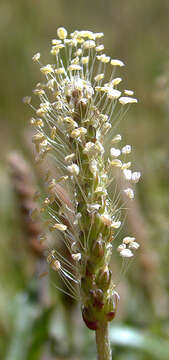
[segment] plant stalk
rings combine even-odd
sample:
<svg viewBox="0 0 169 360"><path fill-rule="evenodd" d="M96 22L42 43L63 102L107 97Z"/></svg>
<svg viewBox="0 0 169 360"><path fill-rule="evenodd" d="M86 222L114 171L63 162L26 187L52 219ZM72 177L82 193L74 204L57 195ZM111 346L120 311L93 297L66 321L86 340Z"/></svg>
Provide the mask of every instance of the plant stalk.
<svg viewBox="0 0 169 360"><path fill-rule="evenodd" d="M96 339L97 355L98 355L97 359L100 360L111 360L112 358L111 350L110 346L109 333L109 326L108 322L106 323L101 323L97 330L96 331Z"/></svg>

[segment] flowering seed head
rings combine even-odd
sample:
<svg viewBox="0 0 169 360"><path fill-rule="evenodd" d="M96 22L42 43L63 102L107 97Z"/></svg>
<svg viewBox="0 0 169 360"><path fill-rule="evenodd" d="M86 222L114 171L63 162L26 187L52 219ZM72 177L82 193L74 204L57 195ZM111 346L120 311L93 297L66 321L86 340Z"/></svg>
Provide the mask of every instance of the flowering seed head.
<svg viewBox="0 0 169 360"><path fill-rule="evenodd" d="M114 78L114 67L124 67L122 60L112 59L104 53L104 45L99 42L104 33L96 33L86 30L80 31L76 30L69 36L65 28L61 27L57 29L57 38L52 40L51 53L54 57L54 64L40 65L40 70L46 79L42 84L38 83L33 92L39 99L39 105L35 110L35 116L29 121L36 131L32 139L36 152L36 162L41 163L50 156L49 167L56 169L56 173L51 175L47 172L45 183L47 195L42 200L40 210L35 209L31 216L43 215L50 220L45 220L46 226L51 233L57 233L57 241L62 240L69 252L72 263L63 257L57 249L51 251L47 258L48 265L60 275L67 287L71 296L81 298L83 318L88 328L96 330L99 325L100 321L111 321L115 315L118 297L114 289L113 276L109 265L112 254L112 241L116 241L116 231L118 234L123 222L123 217L121 213L122 206L119 206L119 194L116 195L117 188L116 179L117 174L125 179L131 185L125 189L126 201L132 200L134 196L134 191L131 184L137 183L140 177L140 172L130 170L131 162L124 162L127 155L131 154L131 145L126 145L117 149L116 145L122 140L121 134L114 134L114 119L124 114L125 110L122 105L137 102L131 90L119 90L118 86L122 81L121 77ZM116 249L122 258L129 258L133 256L133 251L137 250L139 246L134 237L126 236ZM39 62L40 53L36 53L31 59L35 62ZM32 107L30 97L25 97L24 102ZM114 192L112 197L109 188L110 183L114 184ZM104 78L109 79L107 69L112 71L109 81L105 82Z"/></svg>

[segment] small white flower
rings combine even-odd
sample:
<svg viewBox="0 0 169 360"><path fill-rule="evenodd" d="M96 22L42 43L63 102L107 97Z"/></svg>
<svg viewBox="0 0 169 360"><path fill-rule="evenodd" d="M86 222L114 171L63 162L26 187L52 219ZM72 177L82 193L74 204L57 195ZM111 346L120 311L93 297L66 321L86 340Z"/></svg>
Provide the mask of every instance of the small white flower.
<svg viewBox="0 0 169 360"><path fill-rule="evenodd" d="M108 214L102 214L100 217L100 218L105 225L110 226L112 223L112 219L110 215Z"/></svg>
<svg viewBox="0 0 169 360"><path fill-rule="evenodd" d="M119 84L122 80L122 78L118 77L116 78L114 78L111 82L113 86L115 86Z"/></svg>
<svg viewBox="0 0 169 360"><path fill-rule="evenodd" d="M135 237L134 237L126 236L128 237L123 238L123 243L127 245L130 244L135 241Z"/></svg>
<svg viewBox="0 0 169 360"><path fill-rule="evenodd" d="M130 188L125 189L124 191L128 198L132 200L133 198L134 200L134 191Z"/></svg>
<svg viewBox="0 0 169 360"><path fill-rule="evenodd" d="M94 81L99 81L103 79L104 77L104 73L99 73L101 74L96 75L94 79L96 80Z"/></svg>
<svg viewBox="0 0 169 360"><path fill-rule="evenodd" d="M122 151L123 154L127 154L131 153L131 145L127 145L123 147L121 151Z"/></svg>
<svg viewBox="0 0 169 360"><path fill-rule="evenodd" d="M75 217L75 219L73 223L74 225L78 225L80 218L81 220L82 214L79 212L78 212Z"/></svg>
<svg viewBox="0 0 169 360"><path fill-rule="evenodd" d="M45 94L45 91L42 89L37 88L33 90L33 93L36 95L40 96Z"/></svg>
<svg viewBox="0 0 169 360"><path fill-rule="evenodd" d="M90 153L90 155L95 153L94 149L95 151L95 144L92 142L87 142L85 145L84 150L83 148L83 153L87 155L89 155Z"/></svg>
<svg viewBox="0 0 169 360"><path fill-rule="evenodd" d="M25 96L23 99L23 101L24 103L29 105L31 102L31 97L29 96Z"/></svg>
<svg viewBox="0 0 169 360"><path fill-rule="evenodd" d="M121 135L119 134L117 134L112 140L111 142L113 143L117 143L121 141L122 139Z"/></svg>
<svg viewBox="0 0 169 360"><path fill-rule="evenodd" d="M69 163L74 159L75 155L75 153L73 153L71 154L66 156L65 158L65 162Z"/></svg>
<svg viewBox="0 0 169 360"><path fill-rule="evenodd" d="M80 261L81 259L81 253L76 253L71 255L74 261Z"/></svg>
<svg viewBox="0 0 169 360"><path fill-rule="evenodd" d="M80 136L82 136L86 135L87 131L87 129L83 127L79 127L78 130L79 128Z"/></svg>
<svg viewBox="0 0 169 360"><path fill-rule="evenodd" d="M57 56L59 53L59 49L57 45L56 46L52 46L51 51L50 51L52 55L53 55Z"/></svg>
<svg viewBox="0 0 169 360"><path fill-rule="evenodd" d="M123 170L123 174L126 180L130 181L132 177L132 173L131 170L125 169Z"/></svg>
<svg viewBox="0 0 169 360"><path fill-rule="evenodd" d="M78 248L78 243L79 242L75 241L71 244L71 250L74 252L76 252Z"/></svg>
<svg viewBox="0 0 169 360"><path fill-rule="evenodd" d="M50 51L56 51L56 53L56 55L58 51L59 53L59 50L65 47L65 45L61 43L53 46L52 45L52 50Z"/></svg>
<svg viewBox="0 0 169 360"><path fill-rule="evenodd" d="M33 62L38 62L40 58L40 53L36 53L32 58Z"/></svg>
<svg viewBox="0 0 169 360"><path fill-rule="evenodd" d="M115 148L111 148L110 151L111 156L116 158L116 157L120 156L121 152L120 149Z"/></svg>
<svg viewBox="0 0 169 360"><path fill-rule="evenodd" d="M111 124L107 122L108 123L104 123L102 127L102 135L106 135L108 133L112 126Z"/></svg>
<svg viewBox="0 0 169 360"><path fill-rule="evenodd" d="M121 168L122 167L122 163L121 160L117 159L113 159L112 161L111 159L110 166L118 167Z"/></svg>
<svg viewBox="0 0 169 360"><path fill-rule="evenodd" d="M82 55L82 49L80 48L76 51L75 55L78 56Z"/></svg>
<svg viewBox="0 0 169 360"><path fill-rule="evenodd" d="M67 125L68 124L70 127L71 128L73 129L78 127L78 124L70 117L65 117L64 119L64 123L65 121Z"/></svg>
<svg viewBox="0 0 169 360"><path fill-rule="evenodd" d="M139 172L134 172L133 171L132 176L131 178L132 182L137 183L139 180L141 176L141 173Z"/></svg>
<svg viewBox="0 0 169 360"><path fill-rule="evenodd" d="M134 91L125 89L124 92L126 95L131 96L134 94Z"/></svg>
<svg viewBox="0 0 169 360"><path fill-rule="evenodd" d="M71 64L79 64L79 57L78 56L76 57L71 60Z"/></svg>
<svg viewBox="0 0 169 360"><path fill-rule="evenodd" d="M101 54L103 55L99 55L98 54L97 59L103 63L108 63L110 61L110 57L105 55L106 54Z"/></svg>
<svg viewBox="0 0 169 360"><path fill-rule="evenodd" d="M53 65L48 64L40 68L40 71L44 74L46 75L50 73L54 72L54 70L52 66Z"/></svg>
<svg viewBox="0 0 169 360"><path fill-rule="evenodd" d="M137 250L140 246L137 242L133 241L135 242L131 242L129 245L129 248L133 250Z"/></svg>
<svg viewBox="0 0 169 360"><path fill-rule="evenodd" d="M124 250L120 251L120 255L124 258L129 258L133 256L133 254L131 250L129 249L122 249Z"/></svg>
<svg viewBox="0 0 169 360"><path fill-rule="evenodd" d="M55 261L52 261L50 265L53 270L55 271L59 271L61 269L61 265L60 261L57 260L53 260Z"/></svg>
<svg viewBox="0 0 169 360"><path fill-rule="evenodd" d="M69 71L75 71L78 70L76 71L82 70L82 67L80 65L76 64L71 64L68 68Z"/></svg>
<svg viewBox="0 0 169 360"><path fill-rule="evenodd" d="M64 39L64 43L70 45L68 46L76 47L77 45L77 40L75 39Z"/></svg>
<svg viewBox="0 0 169 360"><path fill-rule="evenodd" d="M112 59L111 61L111 65L116 66L120 66L121 67L126 65L120 60L116 59Z"/></svg>
<svg viewBox="0 0 169 360"><path fill-rule="evenodd" d="M126 249L126 245L125 244L121 244L117 247L117 251L120 252L125 249Z"/></svg>
<svg viewBox="0 0 169 360"><path fill-rule="evenodd" d="M52 45L58 45L62 43L62 41L57 39L52 39Z"/></svg>
<svg viewBox="0 0 169 360"><path fill-rule="evenodd" d="M125 97L121 97L120 99L119 97L119 102L123 105L131 103L136 103L139 101L135 98Z"/></svg>
<svg viewBox="0 0 169 360"><path fill-rule="evenodd" d="M87 209L89 213L95 211L99 210L101 206L100 204L87 204Z"/></svg>
<svg viewBox="0 0 169 360"><path fill-rule="evenodd" d="M102 38L104 35L104 33L102 32L98 32L100 33L95 33L95 38L98 39Z"/></svg>
<svg viewBox="0 0 169 360"><path fill-rule="evenodd" d="M75 176L78 176L80 171L79 166L75 164L73 164L67 167L67 168L70 173Z"/></svg>
<svg viewBox="0 0 169 360"><path fill-rule="evenodd" d="M78 127L80 128L75 129L71 132L70 136L75 139L80 137L86 134L87 133L87 129L82 127Z"/></svg>
<svg viewBox="0 0 169 360"><path fill-rule="evenodd" d="M107 189L106 191L105 187L98 186L95 191L95 193L100 195L107 196Z"/></svg>
<svg viewBox="0 0 169 360"><path fill-rule="evenodd" d="M84 42L83 45L84 49L90 49L95 47L96 45L94 40L88 40Z"/></svg>
<svg viewBox="0 0 169 360"><path fill-rule="evenodd" d="M102 44L96 47L96 52L100 52L100 51L104 50L104 45Z"/></svg>
<svg viewBox="0 0 169 360"><path fill-rule="evenodd" d="M63 40L66 39L67 35L67 30L63 27L61 27L57 29L57 34L59 38L59 39Z"/></svg>
<svg viewBox="0 0 169 360"><path fill-rule="evenodd" d="M82 57L81 60L82 64L88 64L89 60L89 56L85 56L87 57Z"/></svg>
<svg viewBox="0 0 169 360"><path fill-rule="evenodd" d="M102 91L102 87L100 86L96 86L95 89L96 92L101 92Z"/></svg>
<svg viewBox="0 0 169 360"><path fill-rule="evenodd" d="M116 99L120 97L121 93L120 91L112 88L111 90L111 87L108 91L107 96L109 99Z"/></svg>
<svg viewBox="0 0 169 360"><path fill-rule="evenodd" d="M91 172L94 176L95 178L98 172L98 164L96 160L94 159L90 161L89 164L89 168Z"/></svg>
<svg viewBox="0 0 169 360"><path fill-rule="evenodd" d="M64 74L65 73L65 69L61 67L57 69L55 69L55 73L58 74Z"/></svg>
<svg viewBox="0 0 169 360"><path fill-rule="evenodd" d="M85 30L81 30L83 31L76 31L74 32L74 36L77 36L77 38L87 38L91 40L94 40L95 38L95 34L91 31Z"/></svg>
<svg viewBox="0 0 169 360"><path fill-rule="evenodd" d="M52 225L50 228L51 231L58 230L63 231L67 230L67 226L66 225L57 223L57 224Z"/></svg>
<svg viewBox="0 0 169 360"><path fill-rule="evenodd" d="M112 221L111 226L113 228L118 229L121 225L121 221Z"/></svg>
<svg viewBox="0 0 169 360"><path fill-rule="evenodd" d="M123 163L122 168L122 170L130 168L131 164L131 162L126 162L128 163Z"/></svg>
<svg viewBox="0 0 169 360"><path fill-rule="evenodd" d="M102 155L104 154L104 150L105 151L103 146L99 140L97 140L95 144L95 148L96 152Z"/></svg>

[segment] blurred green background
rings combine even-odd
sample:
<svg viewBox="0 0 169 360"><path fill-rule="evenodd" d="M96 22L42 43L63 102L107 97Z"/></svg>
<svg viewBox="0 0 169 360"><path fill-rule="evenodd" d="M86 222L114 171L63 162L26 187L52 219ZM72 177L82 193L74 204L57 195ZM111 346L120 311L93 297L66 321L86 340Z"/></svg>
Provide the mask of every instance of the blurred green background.
<svg viewBox="0 0 169 360"><path fill-rule="evenodd" d="M123 60L127 65L121 73L124 80L125 88L134 89L139 102L137 106L133 106L119 129L128 143L133 145L133 159L138 170L142 170L142 179L137 188L137 199L133 204L126 221L126 230L135 233L141 244L141 248L125 276L121 278L118 289L121 299L117 316L111 326L111 338L114 358L118 360L129 360L169 359L169 268L168 264L169 252L169 117L169 0L117 0L76 0L72 1L60 0L0 0L0 119L1 123L0 142L0 213L1 229L0 252L0 359L11 360L31 360L80 359L95 358L94 335L82 323L79 308L72 302L68 308L68 299L60 295L53 285L56 280L45 277L39 280L39 274L44 266L42 257L28 246L28 233L25 237L22 214L25 209L21 208L17 192L17 176L13 174L12 166L8 159L17 150L28 163L36 185L40 182L33 165L30 147L28 121L31 115L30 110L21 102L24 95L30 95L34 86L40 79L39 69L31 60L34 53L40 51L45 64L50 61L49 49L51 39L56 37L56 27L63 26L70 32L76 29L85 29L99 32L103 31L105 35L104 41L106 53L113 57ZM115 271L120 272L120 264L116 258ZM27 210L31 204L25 204Z"/></svg>

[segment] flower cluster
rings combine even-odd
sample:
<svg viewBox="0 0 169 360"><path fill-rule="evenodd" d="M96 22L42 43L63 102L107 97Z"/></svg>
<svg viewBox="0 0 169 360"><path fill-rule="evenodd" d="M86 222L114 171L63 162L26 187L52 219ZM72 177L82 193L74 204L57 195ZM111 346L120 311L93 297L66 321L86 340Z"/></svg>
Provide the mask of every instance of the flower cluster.
<svg viewBox="0 0 169 360"><path fill-rule="evenodd" d="M131 145L118 146L122 140L121 134L115 134L115 125L121 117L125 114L129 104L136 103L137 99L133 97L133 90L118 90L123 78L115 76L116 69L125 65L121 60L112 59L104 53L104 46L101 41L104 33L94 33L90 31L74 31L69 37L65 28L57 28L57 39L52 40L51 54L56 58L54 64L42 65L40 53L33 55L33 61L40 64L40 70L47 80L37 84L33 92L41 100L38 108L33 107L30 96L23 99L35 110L35 117L31 118L30 123L37 130L32 139L36 150L36 162L41 163L47 155L52 157L58 173L56 177L47 176L46 185L47 196L43 199L40 212L46 212L50 217L48 224L49 232L54 231L61 236L71 255L72 262L63 257L57 249L50 250L47 260L53 270L58 271L72 296L77 296L81 299L83 319L89 328L96 330L99 323L112 320L115 314L118 297L112 277L112 272L110 268L110 261L114 245L116 232L122 226L121 212L119 208L119 197L115 194L112 201L109 194L109 186L115 178L116 173L119 172L129 184L124 190L126 201L134 199L134 185L140 179L140 172L131 171L131 162L127 159L131 151ZM134 237L124 237L122 244L118 246L117 250L123 258L133 257L133 253L139 246ZM66 189L69 200L65 202L62 197L58 196L56 189L58 183Z"/></svg>

